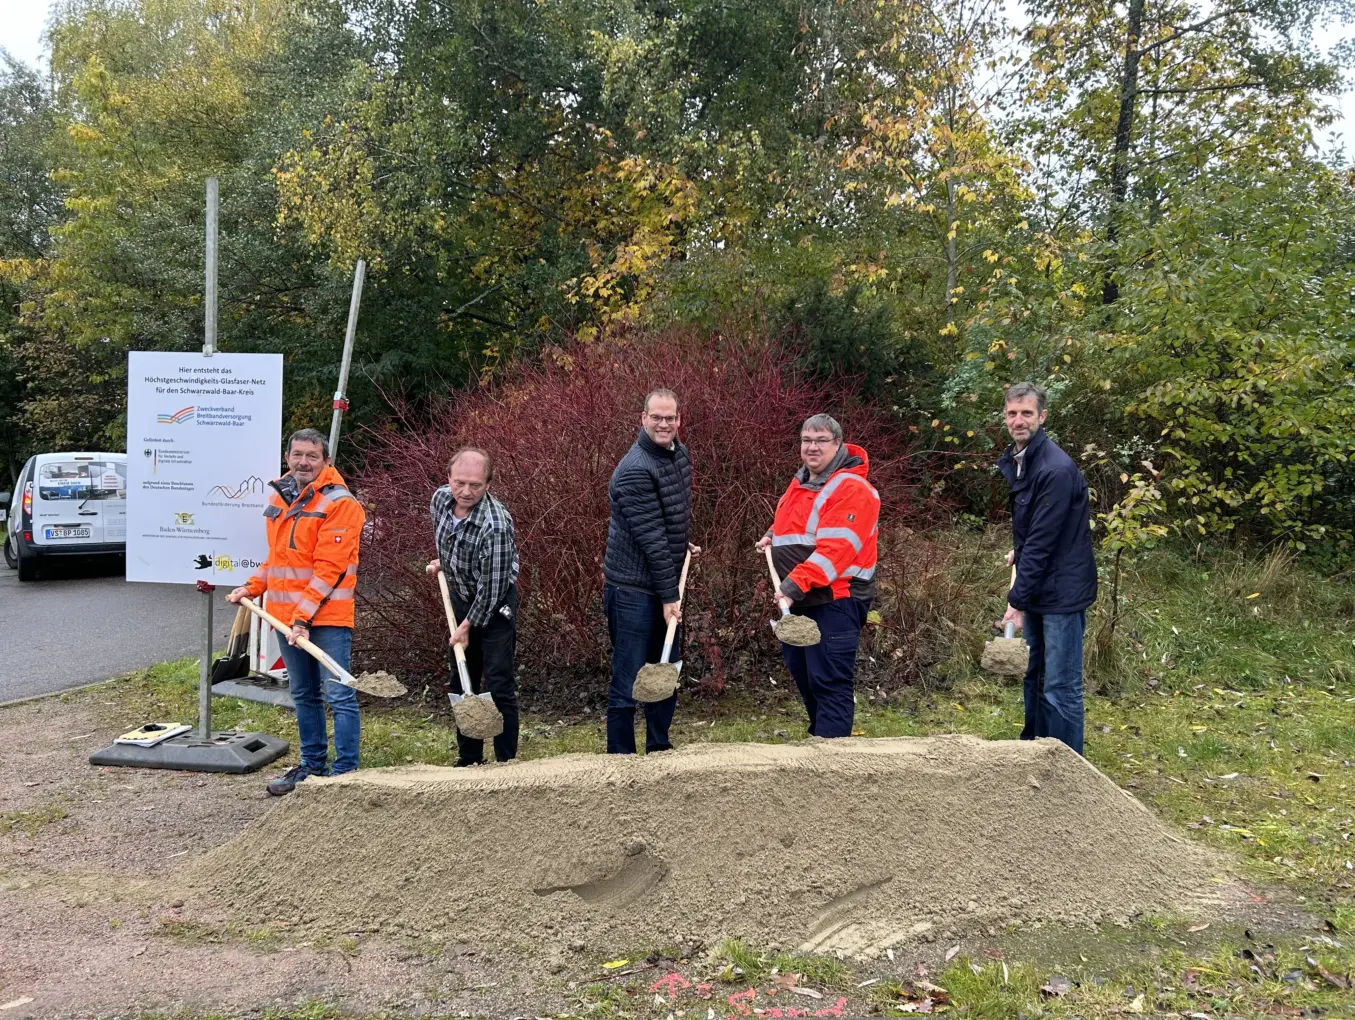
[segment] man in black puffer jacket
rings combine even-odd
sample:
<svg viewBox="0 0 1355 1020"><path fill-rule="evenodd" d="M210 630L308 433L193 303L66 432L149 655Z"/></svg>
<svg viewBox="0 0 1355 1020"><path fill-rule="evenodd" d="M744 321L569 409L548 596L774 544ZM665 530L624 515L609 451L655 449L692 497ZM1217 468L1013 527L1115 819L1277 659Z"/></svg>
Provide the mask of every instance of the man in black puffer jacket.
<svg viewBox="0 0 1355 1020"><path fill-rule="evenodd" d="M682 566L689 547L691 508L691 472L687 448L676 438L680 422L676 396L667 389L656 389L646 397L638 439L614 469L609 486L610 520L604 567L604 604L613 651L607 717L607 753L635 753L633 681L642 666L660 659L669 618L681 619L678 588ZM676 703L676 693L664 701L645 704L647 752L670 749L669 731ZM679 661L682 634L679 626L670 661Z"/></svg>
<svg viewBox="0 0 1355 1020"><path fill-rule="evenodd" d="M1005 395L1004 417L1013 442L997 463L1009 486L1014 549L1008 559L1016 565L1016 580L1008 595L1009 608L1002 621L1012 620L1023 630L1030 651L1025 683L1025 725L1020 738L1057 737L1081 755L1084 734L1083 651L1086 611L1097 599L1097 573L1090 528L1088 483L1072 460L1041 428L1047 416L1045 391L1027 382L1013 385Z"/></svg>

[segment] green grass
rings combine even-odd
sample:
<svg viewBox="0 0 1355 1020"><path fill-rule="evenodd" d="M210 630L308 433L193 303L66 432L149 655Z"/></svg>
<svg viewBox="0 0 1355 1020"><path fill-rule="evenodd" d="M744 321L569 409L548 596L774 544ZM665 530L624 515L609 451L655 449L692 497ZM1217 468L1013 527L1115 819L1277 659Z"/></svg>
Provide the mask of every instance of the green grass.
<svg viewBox="0 0 1355 1020"><path fill-rule="evenodd" d="M31 839L37 836L44 826L54 823L68 817L68 812L64 807L57 805L49 805L44 807L0 813L0 835L10 834L16 831L22 832Z"/></svg>

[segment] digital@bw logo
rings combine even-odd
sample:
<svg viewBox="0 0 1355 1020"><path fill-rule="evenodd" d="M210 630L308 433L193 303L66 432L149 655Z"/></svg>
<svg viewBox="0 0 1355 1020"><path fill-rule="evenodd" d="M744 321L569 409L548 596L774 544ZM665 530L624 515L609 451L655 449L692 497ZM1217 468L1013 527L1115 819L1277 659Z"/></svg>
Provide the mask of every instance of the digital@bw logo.
<svg viewBox="0 0 1355 1020"><path fill-rule="evenodd" d="M234 573L237 569L252 571L260 566L261 562L248 557L242 558L234 558L225 554L217 555L213 554L205 555L198 554L194 560L194 569L199 570L211 569L215 573Z"/></svg>
<svg viewBox="0 0 1355 1020"><path fill-rule="evenodd" d="M191 420L195 417L196 407L192 405L180 409L172 413L162 413L157 415L157 424L181 424Z"/></svg>

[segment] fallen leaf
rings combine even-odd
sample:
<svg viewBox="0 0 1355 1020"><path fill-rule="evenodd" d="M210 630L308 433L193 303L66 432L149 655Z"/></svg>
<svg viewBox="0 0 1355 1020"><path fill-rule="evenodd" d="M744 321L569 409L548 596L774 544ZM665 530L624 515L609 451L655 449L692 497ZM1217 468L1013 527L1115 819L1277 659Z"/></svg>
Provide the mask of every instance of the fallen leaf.
<svg viewBox="0 0 1355 1020"><path fill-rule="evenodd" d="M136 949L132 952L132 957L138 957L142 955L146 952L146 946L141 946Z"/></svg>
<svg viewBox="0 0 1355 1020"><path fill-rule="evenodd" d="M794 994L813 999L822 999L824 994L814 989L798 987L792 987L787 990Z"/></svg>
<svg viewBox="0 0 1355 1020"><path fill-rule="evenodd" d="M897 1012L905 1014L920 1014L924 1015L933 1013L933 1003L931 999L927 998L920 1000L907 1002L895 1007Z"/></svg>
<svg viewBox="0 0 1355 1020"><path fill-rule="evenodd" d="M606 962L602 964L603 969L611 970L619 968L626 965L630 962L628 959L622 959Z"/></svg>
<svg viewBox="0 0 1355 1020"><path fill-rule="evenodd" d="M1246 597L1247 600L1258 598L1261 594L1260 592L1256 592L1251 594Z"/></svg>
<svg viewBox="0 0 1355 1020"><path fill-rule="evenodd" d="M859 983L855 986L858 988L863 988L871 986L877 983L881 979L877 978L872 978Z"/></svg>
<svg viewBox="0 0 1355 1020"><path fill-rule="evenodd" d="M0 1005L0 1010L6 1010L25 1005L34 1001L33 997L25 996Z"/></svg>
<svg viewBox="0 0 1355 1020"><path fill-rule="evenodd" d="M1040 991L1048 997L1061 997L1069 992L1072 987L1072 981L1063 975L1055 974L1041 987Z"/></svg>
<svg viewBox="0 0 1355 1020"><path fill-rule="evenodd" d="M1205 923L1189 927L1187 931L1192 933L1202 931L1210 927L1210 922L1205 922Z"/></svg>
<svg viewBox="0 0 1355 1020"><path fill-rule="evenodd" d="M777 988L784 989L793 989L799 986L801 974L792 972L787 972L776 975L774 982Z"/></svg>
<svg viewBox="0 0 1355 1020"><path fill-rule="evenodd" d="M957 944L947 950L944 959L948 963L957 955L961 947Z"/></svg>
<svg viewBox="0 0 1355 1020"><path fill-rule="evenodd" d="M1123 1008L1124 1012L1136 1014L1141 1014L1144 1010L1145 997L1141 992L1127 1005Z"/></svg>
<svg viewBox="0 0 1355 1020"><path fill-rule="evenodd" d="M1312 957L1308 957L1305 962L1316 970L1319 976L1331 986L1340 989L1347 989L1350 982L1346 979L1333 974L1326 969L1319 961Z"/></svg>

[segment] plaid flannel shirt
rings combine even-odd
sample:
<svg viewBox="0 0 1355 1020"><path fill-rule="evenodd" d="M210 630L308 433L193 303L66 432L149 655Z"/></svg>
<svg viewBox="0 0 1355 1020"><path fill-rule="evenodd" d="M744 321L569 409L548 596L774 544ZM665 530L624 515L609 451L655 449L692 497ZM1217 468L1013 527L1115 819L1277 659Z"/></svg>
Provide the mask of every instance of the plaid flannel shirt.
<svg viewBox="0 0 1355 1020"><path fill-rule="evenodd" d="M449 487L442 486L433 493L430 508L439 558L446 575L460 597L472 605L466 616L472 627L482 627L488 624L518 577L519 563L512 517L504 505L487 492L458 527L453 528L455 502Z"/></svg>

